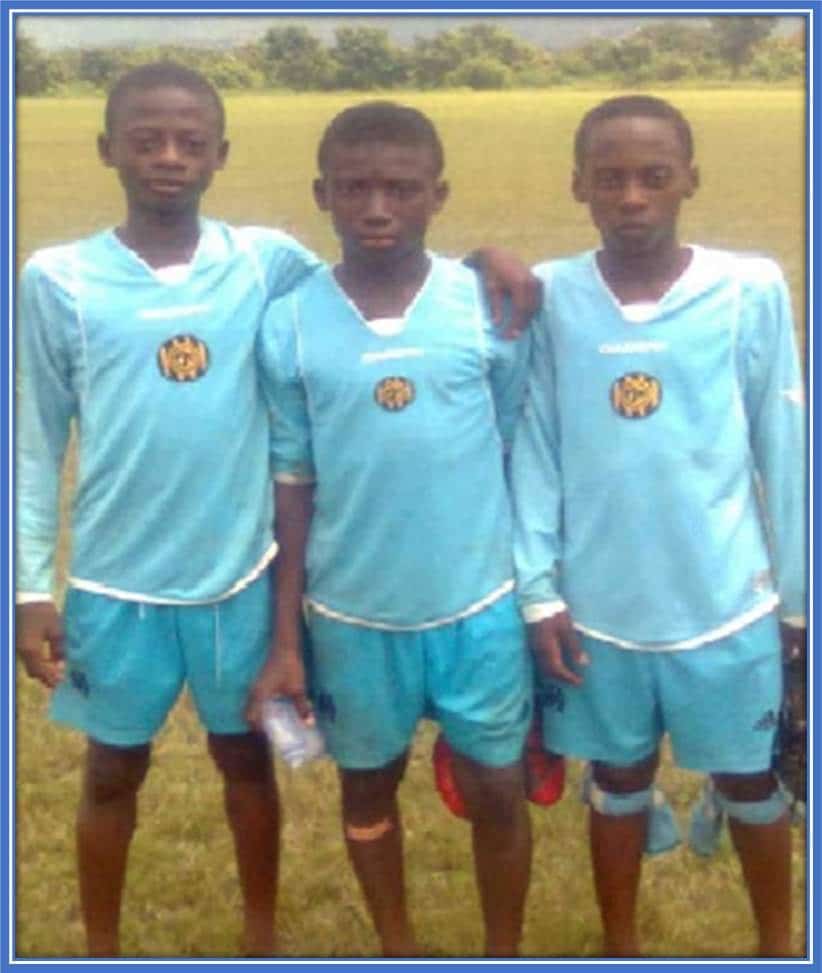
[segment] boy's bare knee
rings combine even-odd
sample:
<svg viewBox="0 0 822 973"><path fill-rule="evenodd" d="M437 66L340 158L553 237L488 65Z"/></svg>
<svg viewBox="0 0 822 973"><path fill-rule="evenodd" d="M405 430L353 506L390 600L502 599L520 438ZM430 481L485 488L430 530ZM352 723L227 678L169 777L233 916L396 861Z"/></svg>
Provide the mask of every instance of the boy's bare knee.
<svg viewBox="0 0 822 973"><path fill-rule="evenodd" d="M142 784L150 764L151 746L147 744L131 747L116 747L90 739L88 743L84 781L84 794L86 799L96 805L105 804L136 793Z"/></svg>
<svg viewBox="0 0 822 973"><path fill-rule="evenodd" d="M404 774L407 761L407 753L403 753L400 757L381 768L365 770L340 769L341 791L343 814L347 826L369 826L392 815L397 791Z"/></svg>
<svg viewBox="0 0 822 973"><path fill-rule="evenodd" d="M239 734L208 734L209 752L218 770L225 779L231 781L255 782L267 780L272 772L272 763L270 751L265 737L261 733L250 732Z"/></svg>
<svg viewBox="0 0 822 973"><path fill-rule="evenodd" d="M475 821L482 820L493 822L500 828L504 828L515 821L521 812L525 796L524 768L521 761L500 768L483 764L454 751L454 771L457 782L471 816Z"/></svg>
<svg viewBox="0 0 822 973"><path fill-rule="evenodd" d="M598 787L607 792L615 794L626 794L647 789L653 782L659 762L659 754L655 752L647 758L635 764L627 766L615 766L596 761L592 762L593 778Z"/></svg>
<svg viewBox="0 0 822 973"><path fill-rule="evenodd" d="M711 775L718 791L728 800L740 802L748 802L763 801L769 798L777 789L777 781L775 776L769 769L758 773L742 774L717 773Z"/></svg>

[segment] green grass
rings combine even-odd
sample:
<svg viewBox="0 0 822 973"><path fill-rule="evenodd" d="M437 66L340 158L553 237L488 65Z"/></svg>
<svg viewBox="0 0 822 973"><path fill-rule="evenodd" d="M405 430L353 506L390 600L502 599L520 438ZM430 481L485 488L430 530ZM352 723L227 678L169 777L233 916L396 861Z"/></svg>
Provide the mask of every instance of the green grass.
<svg viewBox="0 0 822 973"><path fill-rule="evenodd" d="M531 262L596 244L586 212L569 197L571 140L578 117L607 93L561 90L486 94L408 93L400 98L429 112L444 137L452 196L429 237L433 248L457 255L485 241L506 245ZM130 956L236 956L239 927L239 896L219 785L190 704L183 698L157 740L153 767L141 797L141 818L131 855L123 918L123 951ZM684 211L682 239L772 254L783 265L791 285L800 340L804 333L804 97L795 89L663 92L685 110L694 126L703 186ZM29 958L82 955L83 939L74 880L73 825L83 741L47 722L45 694L21 674L17 687L16 954ZM237 96L227 100L232 156L207 197L206 212L240 223L259 223L287 228L329 258L335 253L333 236L309 197L315 144L331 115L359 98L337 93L323 96ZM293 771L277 767L285 816L280 915L281 948L289 956L374 956L377 944L347 865L338 822L336 777L329 763ZM121 219L123 205L115 174L100 167L94 147L102 106L97 99L23 100L18 104L18 259L37 247L78 236ZM426 724L419 735L402 790L410 898L424 955L477 956L482 940L466 824L448 815L434 793L429 757L434 731ZM705 863L683 848L646 863L641 892L641 930L648 953L657 956L739 956L754 952L755 937L738 865L726 839L717 857ZM577 798L579 767L573 764L563 802L551 810L533 808L535 856L523 947L527 956L596 957L600 936L588 862L584 811ZM683 823L700 787L698 777L676 770L666 757L661 779ZM794 829L795 947L804 953L804 845L802 831Z"/></svg>

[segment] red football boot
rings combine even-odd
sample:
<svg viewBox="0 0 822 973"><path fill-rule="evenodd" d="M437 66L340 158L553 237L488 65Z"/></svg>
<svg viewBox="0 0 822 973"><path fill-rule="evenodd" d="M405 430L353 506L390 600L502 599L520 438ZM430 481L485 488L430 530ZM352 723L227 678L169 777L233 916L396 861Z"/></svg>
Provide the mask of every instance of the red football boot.
<svg viewBox="0 0 822 973"><path fill-rule="evenodd" d="M526 783L526 795L529 801L540 806L549 806L559 801L564 792L565 774L565 762L564 758L545 749L542 743L539 717L535 717L526 740L524 756ZM460 818L469 819L469 815L455 778L453 768L453 751L441 731L435 741L432 756L436 788L443 802L452 813Z"/></svg>
<svg viewBox="0 0 822 973"><path fill-rule="evenodd" d="M565 761L563 757L545 749L541 736L541 722L538 716L535 716L526 740L524 757L526 780L526 790L528 801L541 806L549 806L559 801L564 792L565 774Z"/></svg>
<svg viewBox="0 0 822 973"><path fill-rule="evenodd" d="M445 806L456 816L465 819L469 817L463 798L459 790L454 776L453 765L453 751L441 731L435 742L432 754L432 758L436 788Z"/></svg>

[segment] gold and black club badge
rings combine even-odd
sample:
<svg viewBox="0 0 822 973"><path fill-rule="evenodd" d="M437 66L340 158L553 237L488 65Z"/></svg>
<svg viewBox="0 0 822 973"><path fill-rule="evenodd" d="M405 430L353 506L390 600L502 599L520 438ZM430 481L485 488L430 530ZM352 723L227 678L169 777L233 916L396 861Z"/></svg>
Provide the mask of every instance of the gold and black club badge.
<svg viewBox="0 0 822 973"><path fill-rule="evenodd" d="M395 412L403 410L413 402L416 394L413 382L405 377L391 376L383 379L376 384L374 391L374 397L377 404L387 411Z"/></svg>
<svg viewBox="0 0 822 973"><path fill-rule="evenodd" d="M210 360L208 349L205 343L194 335L184 334L174 336L162 344L157 353L157 362L161 374L170 381L183 382L192 382L202 377L208 369Z"/></svg>
<svg viewBox="0 0 822 973"><path fill-rule="evenodd" d="M613 383L610 390L610 400L613 408L620 415L629 419L638 419L647 418L659 408L662 397L662 386L658 379L646 373L638 372L632 372L622 376Z"/></svg>

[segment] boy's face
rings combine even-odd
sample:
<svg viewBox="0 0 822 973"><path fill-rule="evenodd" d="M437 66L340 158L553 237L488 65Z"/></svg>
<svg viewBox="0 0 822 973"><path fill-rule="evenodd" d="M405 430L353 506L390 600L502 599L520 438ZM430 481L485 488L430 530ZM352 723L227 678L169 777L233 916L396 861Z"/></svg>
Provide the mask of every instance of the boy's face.
<svg viewBox="0 0 822 973"><path fill-rule="evenodd" d="M427 228L432 216L442 208L448 193L447 184L438 178L431 149L426 146L413 146L381 142L365 142L355 145L332 145L323 176L314 182L315 198L320 209L330 213L345 256L380 264L391 263L423 247Z"/></svg>
<svg viewBox="0 0 822 973"><path fill-rule="evenodd" d="M682 201L692 196L698 185L698 172L689 162L674 125L668 120L650 117L626 117L605 120L595 124L589 132L583 163L573 174L573 192L577 201L588 204L593 222L600 232L605 249L615 254L629 256L648 254L675 243L678 214Z"/></svg>
<svg viewBox="0 0 822 973"><path fill-rule="evenodd" d="M169 213L196 208L214 173L225 164L229 144L221 137L217 108L207 96L178 87L159 87L145 90L136 89L127 92L114 118L112 131L98 138L98 151L105 165L116 168L130 205L152 212Z"/></svg>

